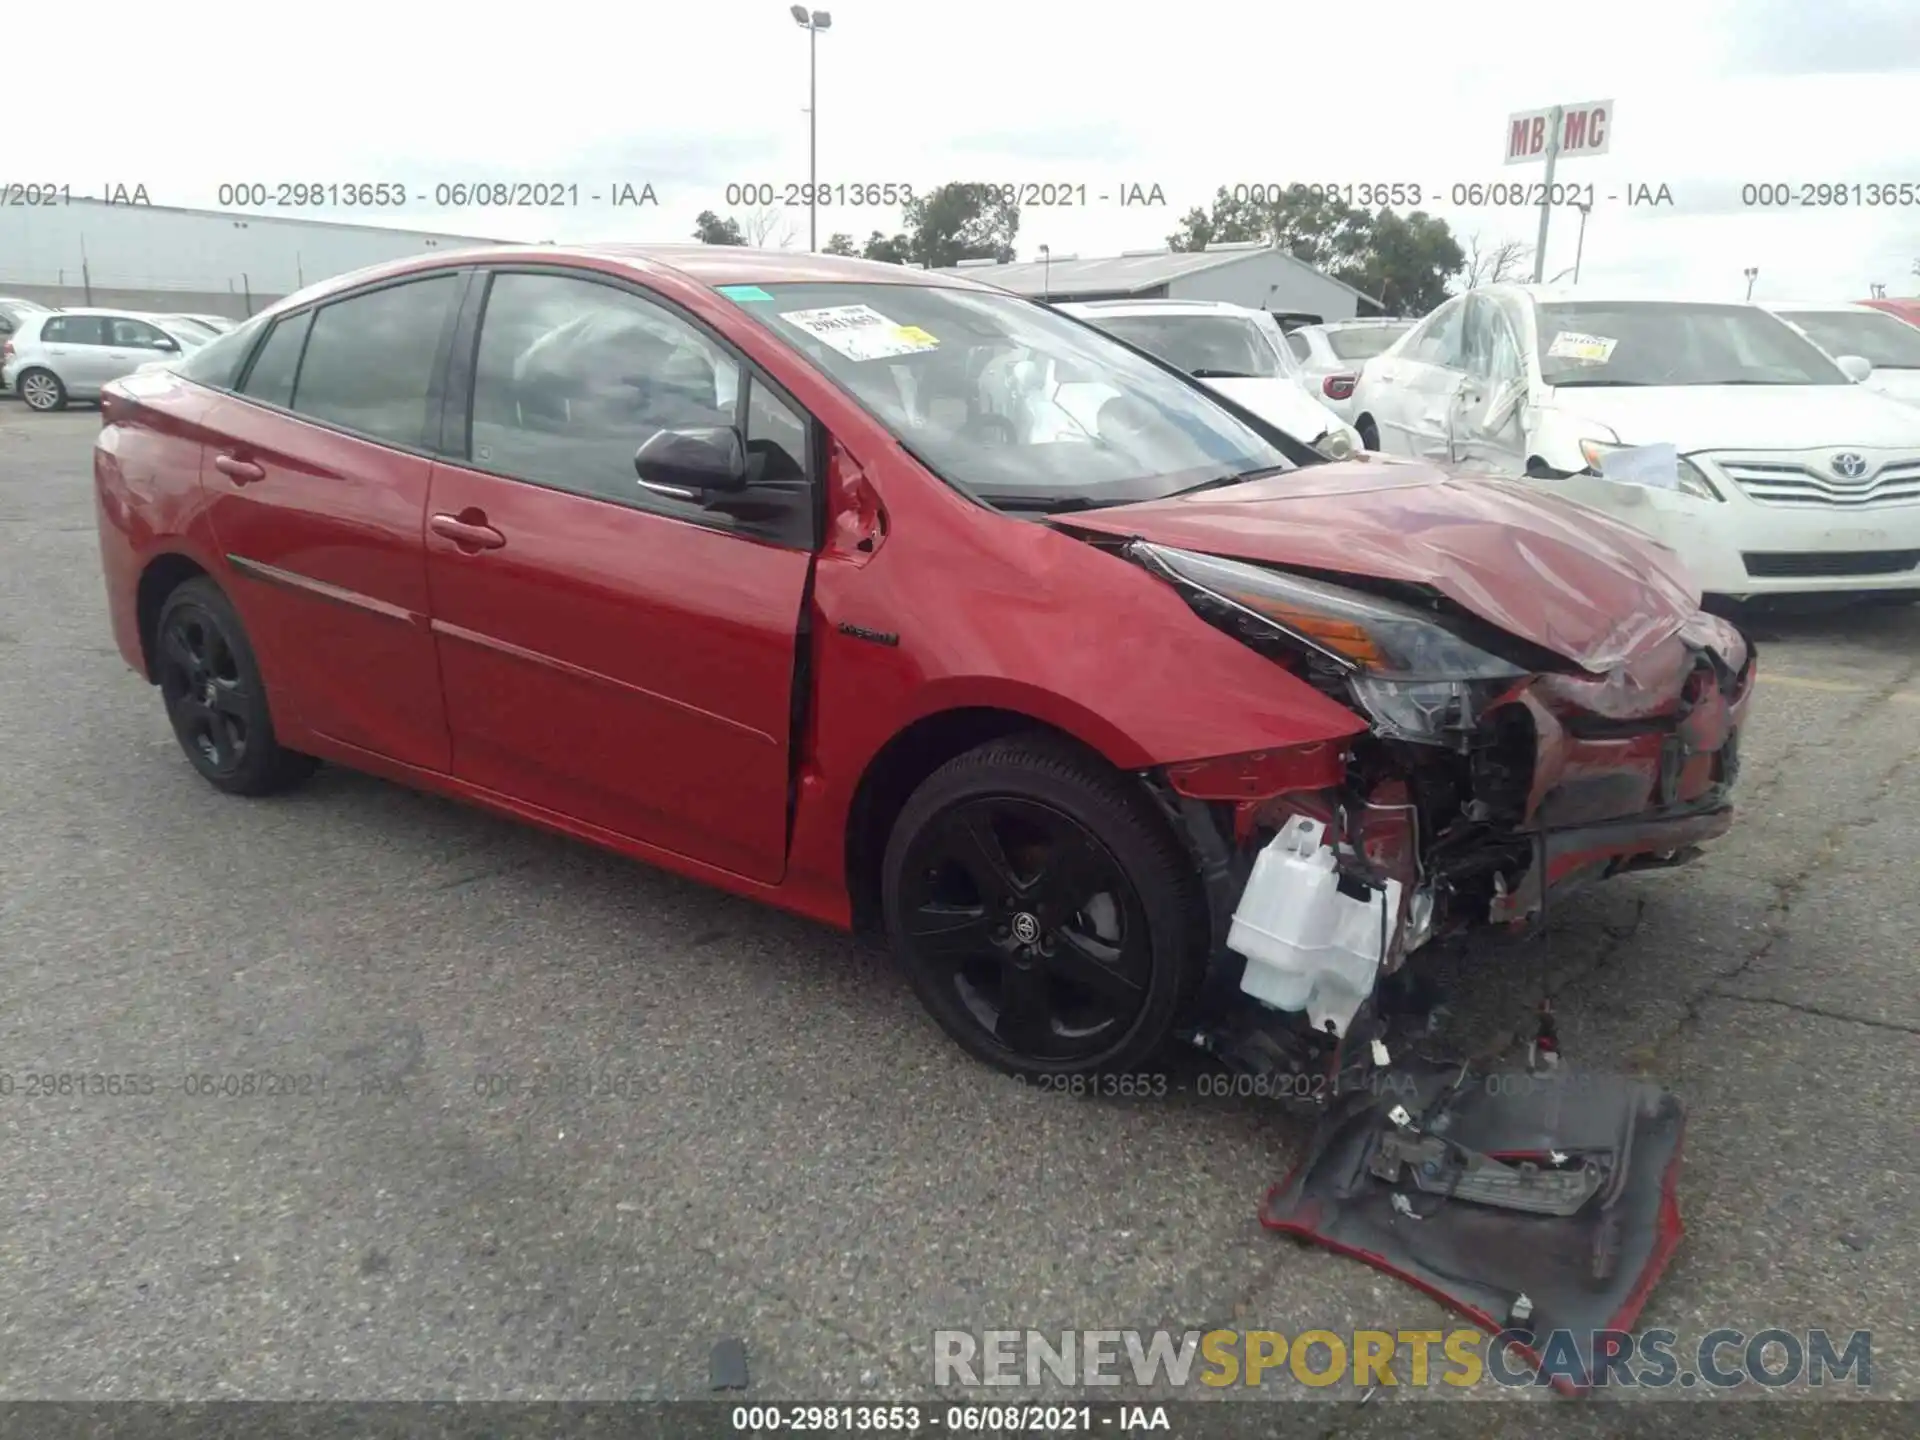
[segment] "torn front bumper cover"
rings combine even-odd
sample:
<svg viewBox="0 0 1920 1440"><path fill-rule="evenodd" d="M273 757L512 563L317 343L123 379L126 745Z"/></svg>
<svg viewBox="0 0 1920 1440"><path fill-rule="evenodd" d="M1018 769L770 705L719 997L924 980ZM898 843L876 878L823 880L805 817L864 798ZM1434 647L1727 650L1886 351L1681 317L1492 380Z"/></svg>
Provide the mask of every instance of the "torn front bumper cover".
<svg viewBox="0 0 1920 1440"><path fill-rule="evenodd" d="M1546 1371L1561 1390L1582 1394L1612 1359L1606 1334L1630 1328L1684 1233L1675 1196L1684 1119L1679 1099L1657 1086L1627 1077L1569 1069L1474 1072L1466 1066L1416 1066L1377 1071L1367 1086L1341 1096L1325 1117L1305 1161L1265 1198L1262 1225L1362 1260L1418 1288L1506 1342L1529 1365Z"/></svg>

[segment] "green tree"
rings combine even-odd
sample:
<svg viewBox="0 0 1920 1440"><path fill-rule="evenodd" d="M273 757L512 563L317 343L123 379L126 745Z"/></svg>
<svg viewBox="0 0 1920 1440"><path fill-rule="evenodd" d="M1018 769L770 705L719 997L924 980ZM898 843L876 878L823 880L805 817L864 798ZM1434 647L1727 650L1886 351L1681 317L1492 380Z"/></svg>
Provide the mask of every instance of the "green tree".
<svg viewBox="0 0 1920 1440"><path fill-rule="evenodd" d="M949 267L964 259L993 259L1006 264L1015 258L1014 240L1019 226L1019 207L992 185L954 181L917 196L903 208L911 261L933 268Z"/></svg>
<svg viewBox="0 0 1920 1440"><path fill-rule="evenodd" d="M864 258L895 264L908 264L911 260L912 241L905 233L898 233L891 237L885 236L882 232L874 230L861 251Z"/></svg>
<svg viewBox="0 0 1920 1440"><path fill-rule="evenodd" d="M1221 186L1211 208L1194 208L1183 219L1168 243L1173 250L1198 251L1214 244L1264 240L1327 274L1380 300L1389 313L1423 314L1446 297L1448 282L1466 266L1467 258L1445 222L1419 211L1403 216L1385 208L1371 214L1326 192L1298 186L1265 203L1237 197Z"/></svg>
<svg viewBox="0 0 1920 1440"><path fill-rule="evenodd" d="M1296 185L1275 200L1263 202L1232 196L1224 186L1219 189L1211 211L1199 208L1190 211L1168 243L1176 251L1202 251L1210 244L1263 241L1289 251L1301 260L1325 271L1354 261L1365 251L1371 218L1365 210L1350 206L1327 192Z"/></svg>
<svg viewBox="0 0 1920 1440"><path fill-rule="evenodd" d="M712 210L704 210L697 217L693 236L699 243L717 245L744 245L746 242L738 221L732 218L722 219Z"/></svg>
<svg viewBox="0 0 1920 1440"><path fill-rule="evenodd" d="M1422 316L1447 298L1450 282L1466 266L1466 256L1444 221L1418 210L1403 216L1383 208L1372 219L1366 249L1358 261L1335 269L1335 277L1378 299L1388 314Z"/></svg>
<svg viewBox="0 0 1920 1440"><path fill-rule="evenodd" d="M854 256L859 254L852 236L844 232L834 232L823 248L823 253L844 256Z"/></svg>

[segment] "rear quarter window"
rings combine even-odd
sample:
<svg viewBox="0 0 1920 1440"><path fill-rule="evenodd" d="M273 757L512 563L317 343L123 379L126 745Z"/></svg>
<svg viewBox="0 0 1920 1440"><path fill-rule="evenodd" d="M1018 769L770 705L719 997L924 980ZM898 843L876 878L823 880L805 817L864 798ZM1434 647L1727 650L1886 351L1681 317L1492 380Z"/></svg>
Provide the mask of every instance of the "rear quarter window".
<svg viewBox="0 0 1920 1440"><path fill-rule="evenodd" d="M256 318L190 352L171 367L173 372L196 383L223 390L234 388L242 366L267 323L263 317Z"/></svg>

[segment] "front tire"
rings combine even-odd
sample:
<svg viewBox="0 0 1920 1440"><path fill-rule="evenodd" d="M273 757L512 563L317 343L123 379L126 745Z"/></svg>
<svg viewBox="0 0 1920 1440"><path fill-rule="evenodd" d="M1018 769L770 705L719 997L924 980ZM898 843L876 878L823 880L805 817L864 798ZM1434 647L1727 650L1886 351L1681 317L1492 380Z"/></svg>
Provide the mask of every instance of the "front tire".
<svg viewBox="0 0 1920 1440"><path fill-rule="evenodd" d="M43 413L64 409L68 403L68 394L63 382L53 372L35 367L25 371L15 377L15 388L28 408Z"/></svg>
<svg viewBox="0 0 1920 1440"><path fill-rule="evenodd" d="M1380 451L1380 439L1377 426L1371 417L1362 415L1355 423L1354 428L1359 435L1364 450L1377 453Z"/></svg>
<svg viewBox="0 0 1920 1440"><path fill-rule="evenodd" d="M274 733L264 685L243 626L230 601L212 581L203 577L187 581L171 592L162 606L155 633L158 679L170 722L183 751L200 775L221 791L256 797L284 790L303 781L318 767L315 758L282 748Z"/></svg>
<svg viewBox="0 0 1920 1440"><path fill-rule="evenodd" d="M893 952L934 1019L968 1052L1003 1071L1030 1076L1113 1073L1140 1066L1166 1041L1205 964L1206 932L1197 876L1190 858L1133 783L1091 757L1044 736L994 740L937 769L911 796L894 826L883 862L883 902Z"/></svg>

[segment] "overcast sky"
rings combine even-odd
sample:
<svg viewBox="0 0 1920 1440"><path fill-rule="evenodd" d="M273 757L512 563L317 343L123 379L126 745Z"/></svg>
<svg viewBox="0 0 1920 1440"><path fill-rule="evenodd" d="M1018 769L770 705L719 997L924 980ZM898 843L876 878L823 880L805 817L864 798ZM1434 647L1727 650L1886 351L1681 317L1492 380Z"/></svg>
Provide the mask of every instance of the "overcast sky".
<svg viewBox="0 0 1920 1440"><path fill-rule="evenodd" d="M1743 183L1920 182L1920 0L1616 0L1594 7L1382 0L1363 6L1208 0L1153 5L1085 0L830 0L834 23L819 39L819 178L824 182L1050 181L1087 189L1088 205L1024 211L1018 249L1088 256L1161 245L1182 214L1224 184L1409 182L1464 241L1533 240L1537 210L1455 208L1452 185L1538 178L1541 167L1501 164L1508 112L1588 99L1616 102L1611 154L1563 163L1559 179L1595 186L1581 281L1738 297L1748 265L1760 269L1754 297L1856 298L1878 281L1893 295L1920 293L1920 192L1908 208L1744 208ZM0 179L145 186L154 204L216 207L222 182L395 181L419 193L459 181L542 180L579 185L580 205L539 211L437 209L323 215L514 239L686 240L698 211L744 212L726 204L726 185L807 179L808 39L779 0L551 7L475 8L354 0L300 8L297 28L256 3L199 2L189 6L92 4L71 15L28 5L9 18L8 114L52 118L0 163ZM898 229L897 209L823 209L819 234ZM114 81L86 102L74 96L70 58L102 56ZM1555 215L1547 273L1573 265L1578 215ZM659 206L617 209L587 196L652 184ZM785 211L773 238L807 245L805 207ZM1672 207L1629 207L1628 187L1669 188ZM1120 207L1123 187L1161 188L1165 206Z"/></svg>

